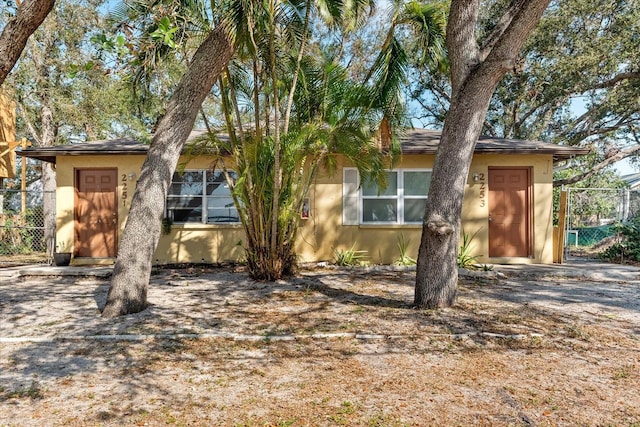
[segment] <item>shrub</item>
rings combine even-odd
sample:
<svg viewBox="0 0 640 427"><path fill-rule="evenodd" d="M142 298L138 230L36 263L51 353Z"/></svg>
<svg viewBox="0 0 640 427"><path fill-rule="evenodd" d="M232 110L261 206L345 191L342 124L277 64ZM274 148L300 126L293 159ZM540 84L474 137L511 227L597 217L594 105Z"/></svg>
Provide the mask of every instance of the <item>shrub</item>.
<svg viewBox="0 0 640 427"><path fill-rule="evenodd" d="M640 261L640 217L635 217L632 221L626 224L616 224L615 229L621 240L615 243L606 249L599 253L599 257L609 261L620 262L624 262L625 260Z"/></svg>

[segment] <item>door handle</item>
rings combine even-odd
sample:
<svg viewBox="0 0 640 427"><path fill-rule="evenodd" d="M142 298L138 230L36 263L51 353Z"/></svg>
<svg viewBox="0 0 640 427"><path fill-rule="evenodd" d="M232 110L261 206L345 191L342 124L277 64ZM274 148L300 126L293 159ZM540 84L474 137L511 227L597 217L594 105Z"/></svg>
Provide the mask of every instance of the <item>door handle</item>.
<svg viewBox="0 0 640 427"><path fill-rule="evenodd" d="M488 216L488 221L491 222L492 222L493 218L492 220L492 217L490 213Z"/></svg>

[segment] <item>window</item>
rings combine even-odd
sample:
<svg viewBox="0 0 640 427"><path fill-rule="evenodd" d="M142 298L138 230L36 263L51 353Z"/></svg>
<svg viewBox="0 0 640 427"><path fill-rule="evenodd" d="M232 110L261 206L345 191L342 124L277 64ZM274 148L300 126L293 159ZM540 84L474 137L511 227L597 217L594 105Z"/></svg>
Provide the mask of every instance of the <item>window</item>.
<svg viewBox="0 0 640 427"><path fill-rule="evenodd" d="M431 177L431 170L402 170L387 171L387 187L383 189L376 184L371 182L363 183L360 189L360 224L421 224L423 219Z"/></svg>
<svg viewBox="0 0 640 427"><path fill-rule="evenodd" d="M174 174L167 198L166 216L176 223L204 223L208 224L239 223L239 217L230 193L229 187L221 170L197 170ZM230 176L235 180L237 176L234 172L230 172Z"/></svg>
<svg viewBox="0 0 640 427"><path fill-rule="evenodd" d="M376 183L363 183L361 190L362 210L362 223L375 223L388 222L397 223L399 218L398 205L399 194L398 181L398 171L387 172L386 177L387 187L381 190Z"/></svg>

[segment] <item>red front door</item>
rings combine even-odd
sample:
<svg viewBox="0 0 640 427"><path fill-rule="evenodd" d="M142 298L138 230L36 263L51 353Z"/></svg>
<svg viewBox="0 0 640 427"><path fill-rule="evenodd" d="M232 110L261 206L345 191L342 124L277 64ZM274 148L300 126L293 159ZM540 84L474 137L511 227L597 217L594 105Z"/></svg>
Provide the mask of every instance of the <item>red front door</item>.
<svg viewBox="0 0 640 427"><path fill-rule="evenodd" d="M530 168L489 168L489 257L527 257L531 255L529 230L530 220Z"/></svg>
<svg viewBox="0 0 640 427"><path fill-rule="evenodd" d="M76 171L75 209L74 215L75 223L75 257L116 257L117 227L118 220L117 213L117 169L80 169Z"/></svg>

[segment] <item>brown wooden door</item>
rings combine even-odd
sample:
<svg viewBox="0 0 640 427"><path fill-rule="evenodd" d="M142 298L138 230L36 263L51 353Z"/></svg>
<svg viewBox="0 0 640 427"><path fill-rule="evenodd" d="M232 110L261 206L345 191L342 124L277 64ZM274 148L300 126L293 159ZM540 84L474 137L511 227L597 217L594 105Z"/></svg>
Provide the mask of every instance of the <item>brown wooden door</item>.
<svg viewBox="0 0 640 427"><path fill-rule="evenodd" d="M530 208L529 202L530 198L530 168L489 168L489 257L525 257L530 256L530 238L529 234Z"/></svg>
<svg viewBox="0 0 640 427"><path fill-rule="evenodd" d="M117 227L118 220L117 213L117 199L116 195L117 181L117 169L81 169L76 171L75 222L75 257L116 257Z"/></svg>

